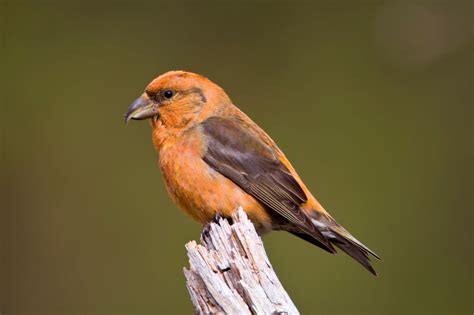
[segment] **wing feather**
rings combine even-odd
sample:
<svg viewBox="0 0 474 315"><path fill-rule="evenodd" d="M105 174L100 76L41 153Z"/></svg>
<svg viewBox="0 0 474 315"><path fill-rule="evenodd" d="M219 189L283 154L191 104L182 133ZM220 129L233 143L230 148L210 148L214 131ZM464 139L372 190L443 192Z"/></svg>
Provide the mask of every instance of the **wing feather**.
<svg viewBox="0 0 474 315"><path fill-rule="evenodd" d="M335 251L327 239L314 225L311 220L300 207L308 199L303 190L286 166L279 159L277 153L237 121L229 118L211 117L202 123L202 129L206 138L207 149L203 157L204 161L217 171L231 180L267 207L281 216L318 241L327 250L331 252Z"/></svg>

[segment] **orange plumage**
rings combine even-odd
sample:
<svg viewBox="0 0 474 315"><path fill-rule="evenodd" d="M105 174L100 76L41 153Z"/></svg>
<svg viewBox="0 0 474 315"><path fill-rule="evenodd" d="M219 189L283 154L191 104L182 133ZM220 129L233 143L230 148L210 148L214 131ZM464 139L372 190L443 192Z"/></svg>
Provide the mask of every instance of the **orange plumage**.
<svg viewBox="0 0 474 315"><path fill-rule="evenodd" d="M158 77L147 86L144 94L129 107L126 120L151 118L153 144L160 156L160 166L168 192L177 205L194 219L203 224L209 222L215 215L229 216L241 205L258 230L262 234L272 230L285 230L316 245L329 252L336 253L334 245L348 254L375 275L368 256L379 257L353 237L328 214L307 188L283 153L266 133L246 115L236 107L222 89L205 77L193 73L181 71L171 71Z"/></svg>

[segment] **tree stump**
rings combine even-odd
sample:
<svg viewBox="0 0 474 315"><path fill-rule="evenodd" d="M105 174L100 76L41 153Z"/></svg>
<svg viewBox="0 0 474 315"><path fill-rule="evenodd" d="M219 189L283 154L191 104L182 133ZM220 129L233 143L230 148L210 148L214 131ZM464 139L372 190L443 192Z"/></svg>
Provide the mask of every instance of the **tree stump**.
<svg viewBox="0 0 474 315"><path fill-rule="evenodd" d="M186 248L190 264L190 269L184 269L188 290L197 314L300 314L278 279L266 254L262 241L251 222L240 207L231 218L231 224L226 218L219 218L206 225L201 236L201 245L193 241L186 244Z"/></svg>

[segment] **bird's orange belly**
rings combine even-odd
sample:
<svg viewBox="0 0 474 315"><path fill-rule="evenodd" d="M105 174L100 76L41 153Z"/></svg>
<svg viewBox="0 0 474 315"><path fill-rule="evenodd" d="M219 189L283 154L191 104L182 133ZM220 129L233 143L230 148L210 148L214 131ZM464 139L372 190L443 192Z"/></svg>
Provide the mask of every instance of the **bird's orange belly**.
<svg viewBox="0 0 474 315"><path fill-rule="evenodd" d="M260 203L234 183L210 167L202 160L198 143L186 142L187 143L176 144L171 148L163 148L160 152L160 165L168 192L177 205L198 222L204 224L208 222L217 214L228 217L241 205L260 233L265 233L271 229L271 219L266 210Z"/></svg>

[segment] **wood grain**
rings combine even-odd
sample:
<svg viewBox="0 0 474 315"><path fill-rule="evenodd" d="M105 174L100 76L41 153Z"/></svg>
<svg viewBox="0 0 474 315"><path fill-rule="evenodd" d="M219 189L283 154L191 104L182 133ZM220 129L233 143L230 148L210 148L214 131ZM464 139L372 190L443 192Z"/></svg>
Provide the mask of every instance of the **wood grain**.
<svg viewBox="0 0 474 315"><path fill-rule="evenodd" d="M219 218L206 225L201 236L201 245L192 240L186 246L190 264L190 269L184 268L188 291L197 314L300 314L277 277L267 256L261 239L258 235L253 225L243 210L239 208L232 217L232 223L223 218Z"/></svg>

